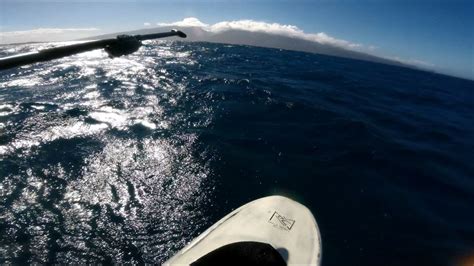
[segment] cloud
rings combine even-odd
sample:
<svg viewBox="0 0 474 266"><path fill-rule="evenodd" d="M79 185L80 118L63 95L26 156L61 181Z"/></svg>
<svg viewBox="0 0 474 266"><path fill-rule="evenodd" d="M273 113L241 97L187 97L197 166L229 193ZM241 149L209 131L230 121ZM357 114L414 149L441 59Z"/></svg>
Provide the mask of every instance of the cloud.
<svg viewBox="0 0 474 266"><path fill-rule="evenodd" d="M75 39L85 37L91 34L96 34L100 30L97 28L38 28L36 29L20 31L0 32L0 44L13 43L26 42L57 41L61 41Z"/></svg>
<svg viewBox="0 0 474 266"><path fill-rule="evenodd" d="M148 27L152 25L150 24L152 23L146 22L145 21L144 26Z"/></svg>
<svg viewBox="0 0 474 266"><path fill-rule="evenodd" d="M158 26L196 27L199 27L207 31L215 33L232 30L238 30L254 32L260 32L285 36L294 38L298 38L323 44L329 44L343 48L353 50L370 49L360 44L349 42L349 41L333 37L323 32L314 34L310 33L305 33L304 31L293 25L287 25L276 23L269 23L260 21L248 20L222 21L211 25L201 22L198 18L190 17L177 22L169 23L157 23Z"/></svg>
<svg viewBox="0 0 474 266"><path fill-rule="evenodd" d="M399 62L407 65L411 65L426 69L432 69L436 67L437 66L429 62L424 61L424 60L415 59L409 58L411 59L406 59L398 57L382 56L381 57L383 58Z"/></svg>
<svg viewBox="0 0 474 266"><path fill-rule="evenodd" d="M374 51L378 49L378 47L374 45L369 45L368 48L370 51Z"/></svg>
<svg viewBox="0 0 474 266"><path fill-rule="evenodd" d="M205 29L209 27L209 25L202 22L198 19L193 17L188 17L190 18L185 18L181 21L174 22L170 23L157 23L158 26L169 26L188 27L200 27L205 28Z"/></svg>

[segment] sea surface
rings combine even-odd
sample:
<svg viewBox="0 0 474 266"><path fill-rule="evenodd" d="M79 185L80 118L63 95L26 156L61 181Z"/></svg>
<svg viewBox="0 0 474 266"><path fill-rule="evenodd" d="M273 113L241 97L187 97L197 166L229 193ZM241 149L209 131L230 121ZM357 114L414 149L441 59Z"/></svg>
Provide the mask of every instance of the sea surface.
<svg viewBox="0 0 474 266"><path fill-rule="evenodd" d="M101 50L49 62L0 72L0 263L162 263L224 215L243 204L260 197L277 194L286 195L306 205L315 215L322 235L323 265L461 265L474 256L474 82L406 68L300 52L220 44L149 41L134 55L111 59ZM53 44L0 45L0 57L47 47Z"/></svg>

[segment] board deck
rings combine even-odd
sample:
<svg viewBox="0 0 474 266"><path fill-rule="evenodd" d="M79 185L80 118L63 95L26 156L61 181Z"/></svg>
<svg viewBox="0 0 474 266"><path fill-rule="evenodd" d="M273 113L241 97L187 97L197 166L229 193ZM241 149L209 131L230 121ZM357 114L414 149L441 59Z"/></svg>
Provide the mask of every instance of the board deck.
<svg viewBox="0 0 474 266"><path fill-rule="evenodd" d="M174 256L164 263L164 265L188 265L212 251L227 244L243 241L253 241L267 243L277 250L288 265L320 265L322 253L320 233L316 222L311 212L306 207L299 203L283 196L270 196L253 201L235 210L220 220L186 246Z"/></svg>

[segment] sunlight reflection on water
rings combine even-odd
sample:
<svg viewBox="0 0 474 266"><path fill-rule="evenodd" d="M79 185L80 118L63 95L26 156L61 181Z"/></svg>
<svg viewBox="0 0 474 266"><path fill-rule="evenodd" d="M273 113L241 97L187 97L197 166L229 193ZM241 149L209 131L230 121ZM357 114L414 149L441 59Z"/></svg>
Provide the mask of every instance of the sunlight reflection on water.
<svg viewBox="0 0 474 266"><path fill-rule="evenodd" d="M206 219L200 206L207 203L213 189L205 184L210 170L195 154L196 134L178 130L189 115L186 110L177 112L173 109L178 101L186 101L186 84L175 81L165 65L165 59L175 64L193 64L190 53L173 51L172 43L162 42L157 45L145 45L137 54L120 58L109 59L103 51L90 52L54 61L25 67L0 82L1 95L6 100L0 107L0 117L10 118L0 128L5 134L5 141L0 144L0 160L22 155L26 162L20 166L21 171L8 173L0 185L0 193L5 198L12 198L11 208L5 209L1 219L11 225L10 236L18 236L23 229L31 238L29 252L36 262L48 262L48 255L44 251L49 249L66 250L57 252L57 262L98 261L105 253L116 261L154 262L161 261L178 246L188 241L184 234L195 231L195 223L205 223ZM0 248L2 258L17 257L22 245L14 240ZM188 126L203 126L209 123L209 116L202 116L201 120ZM45 48L47 44L29 45L30 49ZM16 101L13 91L22 95L22 102ZM18 183L26 185L18 190ZM198 109L206 108L196 103ZM52 157L41 158L46 154ZM144 54L156 55L143 57ZM76 166L71 169L72 161Z"/></svg>

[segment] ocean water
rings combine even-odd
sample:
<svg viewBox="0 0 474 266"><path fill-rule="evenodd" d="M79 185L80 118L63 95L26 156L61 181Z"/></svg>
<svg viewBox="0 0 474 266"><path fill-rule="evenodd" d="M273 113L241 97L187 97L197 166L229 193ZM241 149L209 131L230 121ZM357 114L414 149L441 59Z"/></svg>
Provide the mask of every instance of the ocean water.
<svg viewBox="0 0 474 266"><path fill-rule="evenodd" d="M50 62L0 72L0 263L161 263L227 213L247 202L267 195L282 194L300 201L311 209L320 227L323 247L323 265L460 265L474 255L474 82L405 68L320 55L271 49L203 43L151 41L135 54L111 60L100 50ZM0 46L0 56L30 51L50 44L29 44L16 46Z"/></svg>

